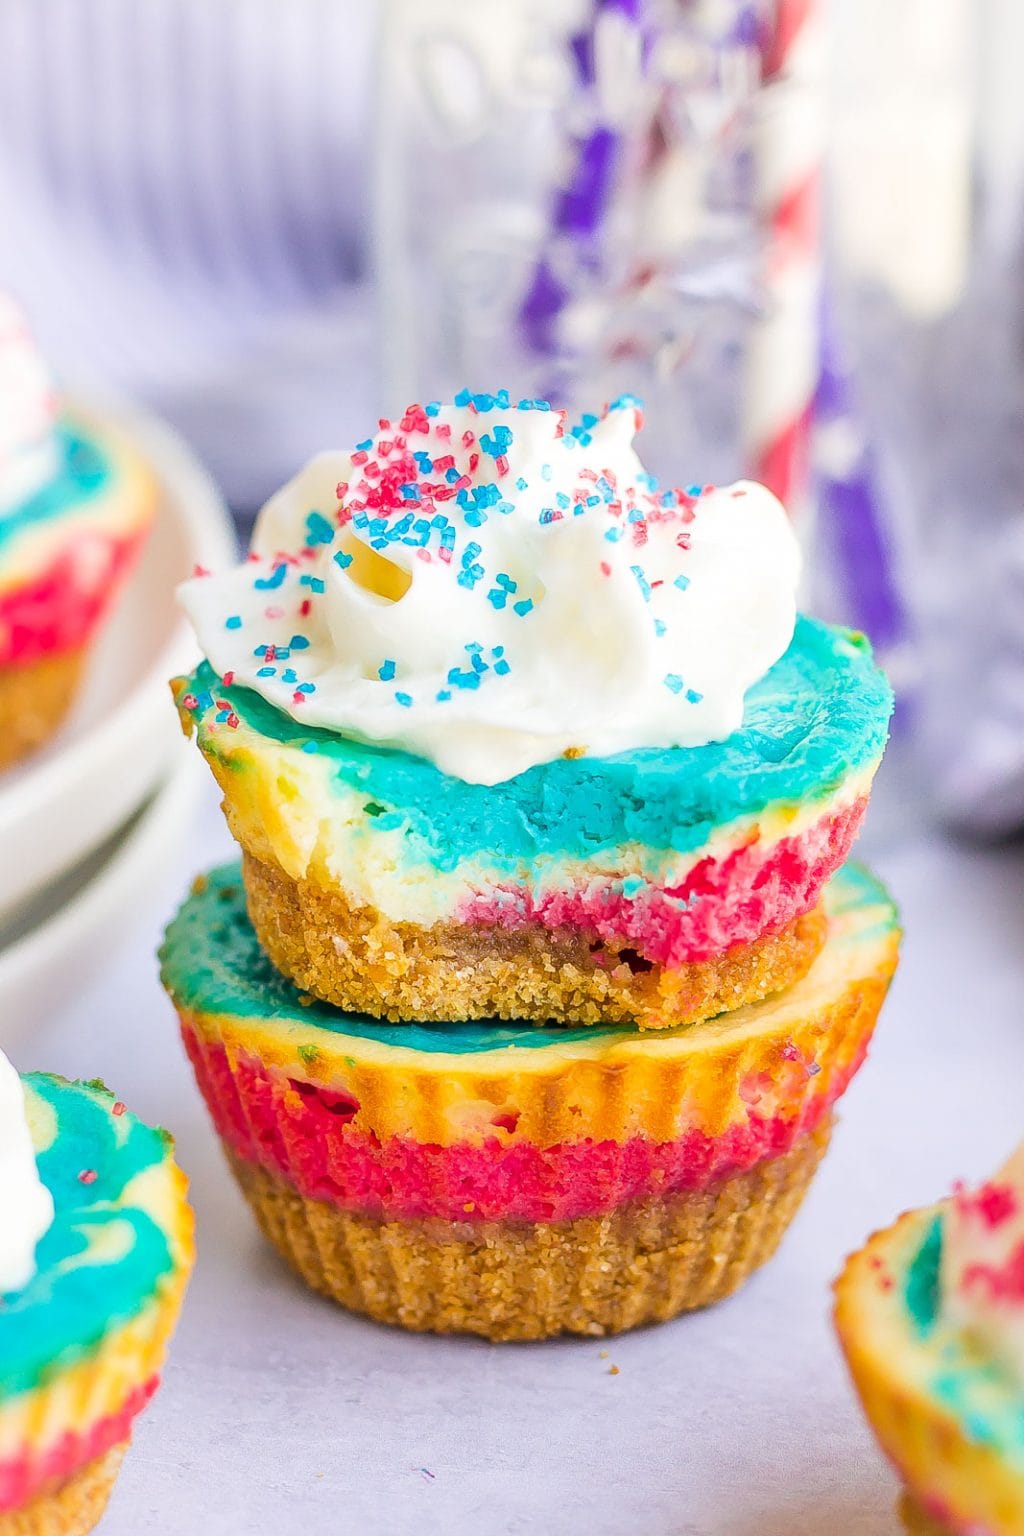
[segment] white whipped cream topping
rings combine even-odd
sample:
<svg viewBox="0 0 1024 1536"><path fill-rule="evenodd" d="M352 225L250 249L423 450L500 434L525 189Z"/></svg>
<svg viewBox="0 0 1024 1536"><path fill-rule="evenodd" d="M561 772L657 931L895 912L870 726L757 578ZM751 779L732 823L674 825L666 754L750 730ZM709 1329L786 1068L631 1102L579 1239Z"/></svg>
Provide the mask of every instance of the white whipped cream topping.
<svg viewBox="0 0 1024 1536"><path fill-rule="evenodd" d="M22 313L9 295L0 292L0 516L33 494L57 474L58 462L54 430L56 414L55 396L51 377Z"/></svg>
<svg viewBox="0 0 1024 1536"><path fill-rule="evenodd" d="M942 1316L1024 1385L1024 1144L1020 1145L994 1179L977 1189L959 1191L944 1209L940 1284Z"/></svg>
<svg viewBox="0 0 1024 1536"><path fill-rule="evenodd" d="M52 1197L40 1180L26 1116L24 1090L19 1076L5 1055L0 1051L0 1295L21 1290L35 1274L35 1248L52 1223L54 1211Z"/></svg>
<svg viewBox="0 0 1024 1536"><path fill-rule="evenodd" d="M758 485L661 493L631 447L642 418L634 400L625 399L569 430L564 415L537 401L516 409L504 394L468 397L464 391L452 407L413 408L352 452L321 453L267 503L258 518L249 562L223 575L196 578L182 586L181 597L212 666L305 724L405 750L464 780L491 784L563 755L607 756L632 748L694 746L727 737L741 723L745 693L785 651L793 634L800 553L781 503Z"/></svg>

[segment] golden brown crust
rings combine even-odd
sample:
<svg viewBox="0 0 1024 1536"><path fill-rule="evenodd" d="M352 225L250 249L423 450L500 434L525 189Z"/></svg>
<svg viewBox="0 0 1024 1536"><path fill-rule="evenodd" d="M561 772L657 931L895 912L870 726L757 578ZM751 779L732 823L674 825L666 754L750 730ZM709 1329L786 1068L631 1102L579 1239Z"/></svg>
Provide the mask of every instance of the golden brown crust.
<svg viewBox="0 0 1024 1536"><path fill-rule="evenodd" d="M650 1030L693 1023L762 999L787 987L806 974L824 943L826 920L821 906L754 944L734 948L721 957L673 971L640 959L632 949L615 949L574 928L548 929L537 923L511 928L440 923L429 927L395 922L371 908L351 906L340 892L291 876L245 851L243 869L249 913L261 945L275 966L305 992L348 1011L401 1022L495 1018L581 1024L633 1023Z"/></svg>
<svg viewBox="0 0 1024 1536"><path fill-rule="evenodd" d="M438 1220L385 1221L303 1198L283 1179L225 1149L231 1166L265 1236L311 1287L354 1311L412 1331L480 1334L494 1341L541 1339L564 1332L600 1336L663 1320L726 1298L771 1257L799 1206L829 1141L830 1121L782 1156L724 1180L708 1190L633 1203L605 1216L544 1225L489 1222L455 1224Z"/></svg>
<svg viewBox="0 0 1024 1536"><path fill-rule="evenodd" d="M0 667L0 771L43 744L60 726L76 692L86 654L85 647L61 652L27 664Z"/></svg>
<svg viewBox="0 0 1024 1536"><path fill-rule="evenodd" d="M114 1447L103 1456L88 1464L67 1481L43 1492L21 1509L0 1514L0 1536L85 1536L94 1529L104 1512L128 1444L126 1440Z"/></svg>

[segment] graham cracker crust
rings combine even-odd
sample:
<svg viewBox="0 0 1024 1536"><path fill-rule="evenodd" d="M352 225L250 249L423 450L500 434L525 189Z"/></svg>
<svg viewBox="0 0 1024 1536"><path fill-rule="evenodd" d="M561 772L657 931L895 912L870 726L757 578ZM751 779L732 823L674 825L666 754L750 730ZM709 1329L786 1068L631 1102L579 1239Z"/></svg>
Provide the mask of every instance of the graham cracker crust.
<svg viewBox="0 0 1024 1536"><path fill-rule="evenodd" d="M228 1160L266 1238L309 1285L352 1311L412 1331L478 1334L495 1341L540 1339L562 1333L602 1336L670 1318L724 1299L772 1256L800 1204L829 1142L830 1120L784 1155L728 1178L707 1190L644 1200L604 1216L551 1224L384 1220L301 1197L284 1179L226 1149Z"/></svg>
<svg viewBox="0 0 1024 1536"><path fill-rule="evenodd" d="M125 1441L113 1447L104 1455L89 1463L67 1481L41 1493L27 1505L18 1510L0 1513L0 1536L84 1536L93 1530L103 1515L129 1442Z"/></svg>
<svg viewBox="0 0 1024 1536"><path fill-rule="evenodd" d="M807 972L824 943L826 920L821 905L775 933L714 958L677 969L662 968L626 946L617 949L584 930L565 927L551 930L536 922L514 927L395 923L374 909L350 905L343 893L289 875L245 851L242 865L249 913L259 941L274 966L305 992L343 1009L396 1022L469 1020L493 1018L574 1024L625 1023L653 1029L693 1023L760 1000L793 984Z"/></svg>

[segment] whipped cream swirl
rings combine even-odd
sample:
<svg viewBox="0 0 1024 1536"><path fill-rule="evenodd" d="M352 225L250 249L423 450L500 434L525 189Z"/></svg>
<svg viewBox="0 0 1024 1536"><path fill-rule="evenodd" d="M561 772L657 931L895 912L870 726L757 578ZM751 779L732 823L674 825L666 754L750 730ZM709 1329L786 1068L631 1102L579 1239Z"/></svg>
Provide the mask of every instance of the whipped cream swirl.
<svg viewBox="0 0 1024 1536"><path fill-rule="evenodd" d="M265 505L257 522L249 562L225 574L195 578L180 593L212 667L305 724L407 751L466 781L493 784L560 756L606 756L634 748L690 747L725 738L741 724L745 693L785 651L794 632L798 546L782 505L756 484L661 491L631 446L643 417L630 396L574 426L544 401L512 403L504 390L495 395L461 393L453 406L414 407L349 452L322 453Z"/></svg>
<svg viewBox="0 0 1024 1536"><path fill-rule="evenodd" d="M35 1274L35 1247L51 1226L54 1213L52 1197L39 1177L26 1115L24 1090L19 1076L5 1055L0 1051L0 1294L8 1294L24 1288Z"/></svg>
<svg viewBox="0 0 1024 1536"><path fill-rule="evenodd" d="M55 434L56 406L52 379L21 312L9 295L0 292L0 518L46 484L57 474L58 458Z"/></svg>
<svg viewBox="0 0 1024 1536"><path fill-rule="evenodd" d="M1020 1145L994 1178L977 1189L959 1189L944 1210L941 1273L941 1307L943 1317L1014 1378L1019 1385L1024 1385L1024 1144Z"/></svg>

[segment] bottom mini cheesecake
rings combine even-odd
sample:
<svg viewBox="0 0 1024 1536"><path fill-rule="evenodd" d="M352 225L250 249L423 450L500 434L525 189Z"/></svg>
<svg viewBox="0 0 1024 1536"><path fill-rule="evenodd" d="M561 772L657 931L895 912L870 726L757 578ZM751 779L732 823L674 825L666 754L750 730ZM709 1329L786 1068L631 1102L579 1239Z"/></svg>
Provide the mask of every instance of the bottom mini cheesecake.
<svg viewBox="0 0 1024 1536"><path fill-rule="evenodd" d="M91 1530L102 1514L137 1415L155 1391L193 1257L192 1218L185 1196L185 1179L173 1161L170 1138L137 1120L101 1086L33 1074L23 1079L27 1116L41 1180L53 1198L55 1219L36 1249L36 1274L22 1290L4 1296L0 1305L0 1536L76 1536Z"/></svg>
<svg viewBox="0 0 1024 1536"><path fill-rule="evenodd" d="M851 867L834 880L825 902L829 937L804 980L777 997L696 1026L653 1032L617 1026L549 1027L481 1023L389 1025L340 1012L296 991L264 958L250 924L237 865L202 879L169 928L161 956L163 981L178 1010L186 1048L229 1160L264 1232L310 1284L355 1310L411 1329L474 1332L496 1339L537 1338L565 1331L596 1335L667 1317L727 1296L774 1251L826 1146L833 1107L863 1059L897 955L898 933L893 906L871 876Z"/></svg>
<svg viewBox="0 0 1024 1536"><path fill-rule="evenodd" d="M836 1328L856 1387L874 1434L906 1486L899 1509L906 1529L918 1536L1020 1536L1024 1529L1024 1394L978 1345L944 1319L939 1297L946 1205L905 1214L892 1227L874 1235L863 1249L850 1258L836 1285ZM1016 1266L1016 1287L1024 1286L1024 1253Z"/></svg>

